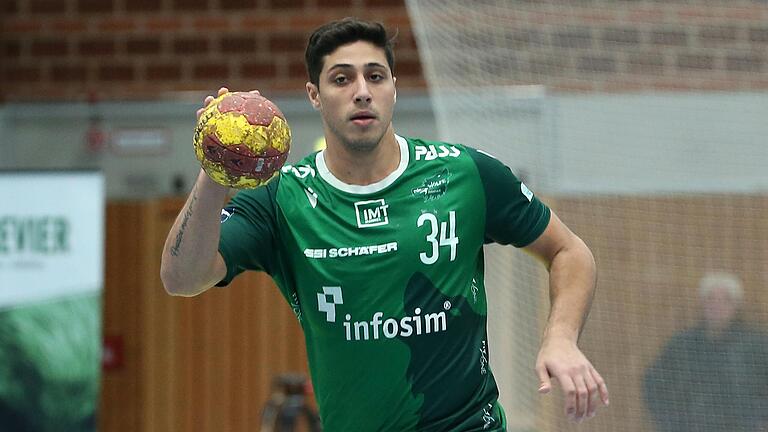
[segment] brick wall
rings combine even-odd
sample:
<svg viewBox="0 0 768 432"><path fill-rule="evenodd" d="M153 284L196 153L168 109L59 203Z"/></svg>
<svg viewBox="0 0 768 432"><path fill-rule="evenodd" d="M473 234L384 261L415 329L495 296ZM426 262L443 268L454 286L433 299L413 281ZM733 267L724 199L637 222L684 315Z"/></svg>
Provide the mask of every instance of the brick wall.
<svg viewBox="0 0 768 432"><path fill-rule="evenodd" d="M402 0L0 0L0 100L79 100L96 93L102 99L151 98L178 91L213 92L220 84L235 89L259 88L268 93L302 90L306 79L302 53L309 32L326 21L350 15L384 22L390 30L399 30L396 71L399 88L422 88L425 84L410 21ZM471 83L482 70L499 83L539 83L560 91L721 90L768 90L768 2L762 0L678 1L642 0L587 0L576 2L553 1L521 2L483 19L483 25L464 30L460 19L453 24L460 28L471 47L482 43L485 54L471 60L475 64L458 71L458 79ZM447 61L446 69L455 69L456 55L435 50L436 67ZM509 58L501 61L493 52L501 48ZM454 48L462 41L451 40L447 47Z"/></svg>
<svg viewBox="0 0 768 432"><path fill-rule="evenodd" d="M0 0L0 98L4 100L79 100L94 94L103 99L150 98L177 91L195 91L214 92L221 84L236 89L260 88L266 92L302 91L306 81L303 54L307 37L312 30L324 22L346 16L356 16L383 22L391 31L399 30L396 69L399 87L424 87L416 46L403 0L46 0Z"/></svg>
<svg viewBox="0 0 768 432"><path fill-rule="evenodd" d="M768 0L587 0L575 1L551 0L510 2L510 7L498 7L497 3L477 2L471 7L447 7L435 0L417 3L427 21L440 23L428 30L427 44L435 64L436 76L428 78L435 84L454 89L457 85L518 84L545 84L550 90L564 92L596 91L615 92L656 90L671 91L724 90L768 90ZM455 67L456 62L466 63L466 67ZM473 52L464 59L465 52Z"/></svg>

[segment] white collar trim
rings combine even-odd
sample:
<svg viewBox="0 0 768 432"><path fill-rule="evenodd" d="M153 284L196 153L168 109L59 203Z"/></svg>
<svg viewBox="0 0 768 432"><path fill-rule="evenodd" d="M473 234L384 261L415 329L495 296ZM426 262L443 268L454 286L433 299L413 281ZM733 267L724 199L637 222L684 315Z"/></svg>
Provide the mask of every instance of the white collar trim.
<svg viewBox="0 0 768 432"><path fill-rule="evenodd" d="M368 194L378 192L389 186L399 178L407 168L409 161L409 149L406 139L398 135L394 135L400 147L400 161L398 167L385 178L375 183L367 185L353 185L342 182L331 173L326 164L324 158L324 150L317 153L315 162L320 176L328 183L335 188L347 193L356 194Z"/></svg>

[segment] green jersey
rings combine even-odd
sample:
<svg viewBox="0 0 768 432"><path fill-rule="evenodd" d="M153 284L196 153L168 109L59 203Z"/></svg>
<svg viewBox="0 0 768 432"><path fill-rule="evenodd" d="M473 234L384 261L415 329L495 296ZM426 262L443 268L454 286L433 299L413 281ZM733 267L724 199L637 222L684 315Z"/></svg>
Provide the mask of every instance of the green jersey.
<svg viewBox="0 0 768 432"><path fill-rule="evenodd" d="M505 431L504 412L497 401L498 389L491 372L486 327L487 303L483 275L483 244L490 241L522 247L534 241L546 228L551 213L505 165L488 155L464 145L397 137L401 158L398 168L382 181L366 186L344 184L327 169L322 151L311 155L294 165L284 166L279 177L263 188L240 191L222 214L220 250L228 269L223 286L243 270L262 270L270 274L298 317L305 334L309 365L324 431Z"/></svg>

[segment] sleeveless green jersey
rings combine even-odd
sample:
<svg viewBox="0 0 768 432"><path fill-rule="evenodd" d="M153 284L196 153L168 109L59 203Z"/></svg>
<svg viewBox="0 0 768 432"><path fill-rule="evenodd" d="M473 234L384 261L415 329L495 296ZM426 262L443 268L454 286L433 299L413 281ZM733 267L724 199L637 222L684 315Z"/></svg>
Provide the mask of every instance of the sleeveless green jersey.
<svg viewBox="0 0 768 432"><path fill-rule="evenodd" d="M243 270L262 270L270 274L298 317L305 335L311 375L324 431L505 431L504 412L497 401L498 389L491 372L486 327L487 303L483 275L483 244L489 241L523 247L536 239L549 223L550 211L504 164L486 154L463 145L398 137L401 158L398 168L381 182L364 186L346 184L334 177L325 164L323 152L313 154L294 165L284 166L279 177L263 188L240 191L222 213L220 249L228 270L220 285L226 285Z"/></svg>

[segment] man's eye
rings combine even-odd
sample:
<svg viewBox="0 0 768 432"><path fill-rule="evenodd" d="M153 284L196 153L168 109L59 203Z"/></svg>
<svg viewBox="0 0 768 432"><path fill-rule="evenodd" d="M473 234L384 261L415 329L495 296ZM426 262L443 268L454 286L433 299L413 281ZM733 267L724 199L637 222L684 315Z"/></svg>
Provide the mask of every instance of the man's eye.
<svg viewBox="0 0 768 432"><path fill-rule="evenodd" d="M344 84L347 80L348 79L344 76L336 76L338 77L334 78L334 82L337 84Z"/></svg>
<svg viewBox="0 0 768 432"><path fill-rule="evenodd" d="M384 78L382 74L378 73L373 73L375 74L371 74L370 79L373 81L379 81L383 79Z"/></svg>

